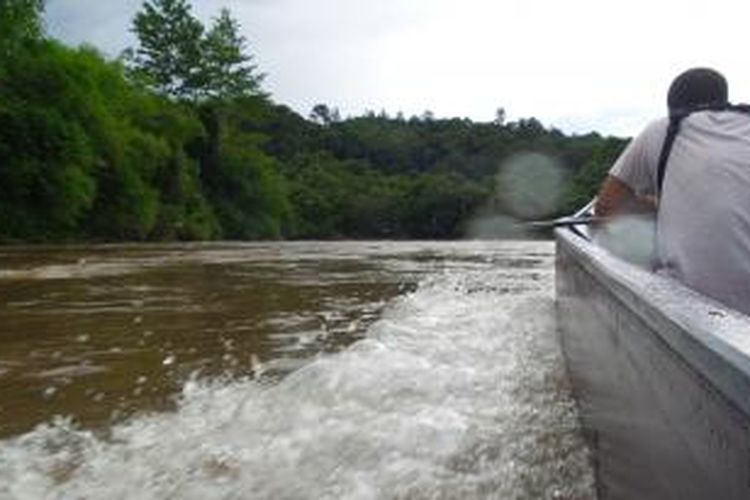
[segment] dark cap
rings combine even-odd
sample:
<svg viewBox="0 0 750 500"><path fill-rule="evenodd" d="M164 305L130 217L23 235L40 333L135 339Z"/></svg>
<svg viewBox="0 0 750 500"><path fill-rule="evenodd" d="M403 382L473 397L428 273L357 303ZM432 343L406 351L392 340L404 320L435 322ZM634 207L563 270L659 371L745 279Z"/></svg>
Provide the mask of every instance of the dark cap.
<svg viewBox="0 0 750 500"><path fill-rule="evenodd" d="M718 72L709 68L694 68L684 72L675 78L669 89L668 96L668 106L670 110L702 105L719 105L728 103L728 87L726 79Z"/></svg>

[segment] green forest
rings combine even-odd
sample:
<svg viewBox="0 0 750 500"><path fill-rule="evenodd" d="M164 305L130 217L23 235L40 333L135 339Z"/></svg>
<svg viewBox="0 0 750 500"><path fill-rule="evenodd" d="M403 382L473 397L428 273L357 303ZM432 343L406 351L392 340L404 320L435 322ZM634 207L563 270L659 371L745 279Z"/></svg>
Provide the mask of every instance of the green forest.
<svg viewBox="0 0 750 500"><path fill-rule="evenodd" d="M90 46L70 47L48 36L44 29L42 0L0 0L0 243L34 242L390 238L445 239L471 236L470 225L478 220L527 220L567 214L588 201L626 140L597 134L570 136L530 118L507 122L501 108L492 122L474 122L465 118L438 119L429 111L410 117L373 112L342 118L337 108L319 103L305 117L273 99L263 88L263 74L230 11L222 10L206 25L195 16L187 0L146 0L131 23L138 42L114 60ZM494 235L513 235L510 225Z"/></svg>

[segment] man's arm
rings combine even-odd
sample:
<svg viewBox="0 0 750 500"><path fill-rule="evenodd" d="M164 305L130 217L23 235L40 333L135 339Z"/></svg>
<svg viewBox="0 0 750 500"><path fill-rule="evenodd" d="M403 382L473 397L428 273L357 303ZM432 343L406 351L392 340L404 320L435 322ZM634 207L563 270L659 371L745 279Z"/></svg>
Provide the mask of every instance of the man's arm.
<svg viewBox="0 0 750 500"><path fill-rule="evenodd" d="M656 210L656 198L648 196L637 196L631 187L613 175L608 175L601 187L598 193L594 209L596 217L603 218L607 218L625 214L644 213L652 212Z"/></svg>

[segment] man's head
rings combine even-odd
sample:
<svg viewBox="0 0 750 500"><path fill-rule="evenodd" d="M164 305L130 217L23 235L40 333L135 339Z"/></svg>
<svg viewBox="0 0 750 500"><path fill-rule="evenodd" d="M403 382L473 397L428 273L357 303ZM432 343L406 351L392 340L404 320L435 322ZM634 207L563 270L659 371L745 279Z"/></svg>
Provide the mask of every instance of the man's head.
<svg viewBox="0 0 750 500"><path fill-rule="evenodd" d="M694 68L684 72L675 78L669 89L668 96L668 107L670 111L676 109L704 105L724 104L728 102L728 87L726 79L717 71L707 68Z"/></svg>

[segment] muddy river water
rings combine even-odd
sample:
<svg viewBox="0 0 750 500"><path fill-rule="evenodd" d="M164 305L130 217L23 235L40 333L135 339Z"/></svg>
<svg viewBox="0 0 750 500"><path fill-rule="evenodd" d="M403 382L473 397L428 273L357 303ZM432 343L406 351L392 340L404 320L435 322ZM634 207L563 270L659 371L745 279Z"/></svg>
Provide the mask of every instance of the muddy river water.
<svg viewBox="0 0 750 500"><path fill-rule="evenodd" d="M550 242L328 242L20 247L0 248L0 498L300 498L531 498L593 499L592 474L566 377L554 321L554 244Z"/></svg>

